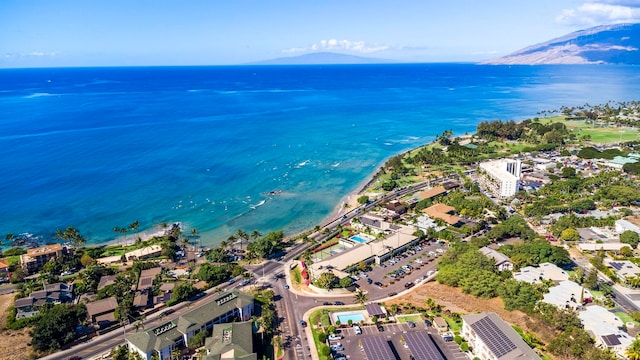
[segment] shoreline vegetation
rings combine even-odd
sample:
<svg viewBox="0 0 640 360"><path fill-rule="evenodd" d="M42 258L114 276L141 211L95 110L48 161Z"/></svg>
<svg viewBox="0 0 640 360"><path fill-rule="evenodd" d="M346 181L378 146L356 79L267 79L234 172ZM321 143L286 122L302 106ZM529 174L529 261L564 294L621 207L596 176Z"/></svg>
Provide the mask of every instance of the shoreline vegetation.
<svg viewBox="0 0 640 360"><path fill-rule="evenodd" d="M544 110L537 112L542 118L537 117L515 121L495 120L500 122L518 124L532 120L540 124L563 123L569 131L575 134L573 137L594 145L606 145L614 143L621 143L640 139L640 135L637 128L629 127L635 120L629 113L622 110L623 107L635 108L639 105L637 101L617 103L611 101L603 105L592 106L588 104L581 106L568 107L564 106L556 110ZM407 150L387 158L366 178L352 191L340 199L331 212L325 216L315 228L322 228L341 217L345 213L358 206L358 197L372 189L372 185L380 180L385 174L384 168L392 159L397 158L401 159L408 155L414 154L424 149L431 149L454 143L471 143L477 133L469 134L454 135L450 130L445 130L442 134L436 135L433 141L418 147ZM87 244L87 247L131 246L138 242L145 242L166 235L172 224L177 224L184 230L182 221L173 221L169 223L157 223L146 229L129 233L133 228L118 228L123 235L114 238L105 242ZM503 145L502 153L507 154L528 150L523 146L505 141ZM296 239L305 235L314 233L314 227L285 237L291 239ZM461 169L444 164L444 171L455 171ZM219 239L211 242L210 247L214 247L227 239ZM617 119L612 119L614 111L618 112ZM497 142L489 145L501 145ZM617 124L611 129L610 124ZM7 241L12 234L7 234Z"/></svg>

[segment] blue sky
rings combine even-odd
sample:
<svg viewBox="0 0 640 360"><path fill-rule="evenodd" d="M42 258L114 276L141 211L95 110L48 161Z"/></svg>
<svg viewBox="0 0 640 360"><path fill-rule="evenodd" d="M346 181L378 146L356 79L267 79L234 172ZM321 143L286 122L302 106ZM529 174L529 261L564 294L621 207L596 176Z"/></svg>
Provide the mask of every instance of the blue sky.
<svg viewBox="0 0 640 360"><path fill-rule="evenodd" d="M364 56L416 62L449 62L474 61L502 56L528 46L596 25L638 21L640 17L640 0L593 0L589 2L574 0L300 0L152 0L109 0L1 0L0 5L0 67L67 66L202 65L236 64L321 51L331 51Z"/></svg>

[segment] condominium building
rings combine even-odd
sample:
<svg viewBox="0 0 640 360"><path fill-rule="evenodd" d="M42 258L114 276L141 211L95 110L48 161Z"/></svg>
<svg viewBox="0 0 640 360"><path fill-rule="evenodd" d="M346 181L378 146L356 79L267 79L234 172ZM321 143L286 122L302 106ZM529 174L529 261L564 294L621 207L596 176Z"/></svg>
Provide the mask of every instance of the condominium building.
<svg viewBox="0 0 640 360"><path fill-rule="evenodd" d="M47 245L35 248L28 249L26 254L20 255L21 266L26 274L35 273L43 267L45 263L52 259L65 255L69 252L67 248L59 244L53 244L51 245Z"/></svg>
<svg viewBox="0 0 640 360"><path fill-rule="evenodd" d="M496 196L500 198L506 198L514 196L520 187L520 178L522 170L522 165L520 160L506 159L500 159L498 160L488 161L480 164L480 168L483 176L482 179L485 186Z"/></svg>
<svg viewBox="0 0 640 360"><path fill-rule="evenodd" d="M201 330L209 330L220 324L232 322L236 319L243 321L248 321L253 313L254 306L253 297L238 291L226 293L199 307L194 309L174 320L170 320L159 326L152 329L127 336L126 339L129 349L138 353L145 360L149 360L156 352L160 360L170 360L171 352L174 348L186 346L188 340Z"/></svg>
<svg viewBox="0 0 640 360"><path fill-rule="evenodd" d="M481 313L477 314L462 315L463 323L461 336L467 340L475 356L481 359L488 360L540 360L540 357L529 347L515 330L495 313Z"/></svg>

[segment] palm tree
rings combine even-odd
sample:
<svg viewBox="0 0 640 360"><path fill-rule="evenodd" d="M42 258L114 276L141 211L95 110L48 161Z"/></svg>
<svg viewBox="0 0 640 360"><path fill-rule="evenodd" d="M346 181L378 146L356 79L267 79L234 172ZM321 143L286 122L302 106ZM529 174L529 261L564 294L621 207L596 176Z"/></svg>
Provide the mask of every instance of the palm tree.
<svg viewBox="0 0 640 360"><path fill-rule="evenodd" d="M86 241L84 238L76 228L69 226L63 231L59 229L56 230L56 237L61 240L66 242L70 242L76 247L84 244Z"/></svg>
<svg viewBox="0 0 640 360"><path fill-rule="evenodd" d="M355 302L360 304L363 305L368 301L368 295L361 290L359 288L354 294L354 300Z"/></svg>
<svg viewBox="0 0 640 360"><path fill-rule="evenodd" d="M627 349L625 353L630 360L640 360L640 338L637 337Z"/></svg>
<svg viewBox="0 0 640 360"><path fill-rule="evenodd" d="M240 241L240 249L243 250L243 240L249 240L249 235L244 231L240 229L236 232L236 236Z"/></svg>

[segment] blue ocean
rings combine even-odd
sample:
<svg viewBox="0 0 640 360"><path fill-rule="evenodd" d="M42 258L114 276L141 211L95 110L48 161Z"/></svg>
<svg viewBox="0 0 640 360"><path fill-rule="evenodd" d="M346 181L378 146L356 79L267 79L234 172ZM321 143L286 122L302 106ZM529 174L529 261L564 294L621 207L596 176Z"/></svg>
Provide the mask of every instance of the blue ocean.
<svg viewBox="0 0 640 360"><path fill-rule="evenodd" d="M640 99L640 72L636 66L498 66L467 64L397 64L385 65L187 67L0 69L0 220L0 234L30 232L49 240L56 229L74 226L92 243L103 243L115 239L114 226L123 227L138 219L141 230L155 229L160 223L183 222L185 229L198 228L204 244L215 244L238 230L266 232L281 229L290 234L318 225L336 206L390 156L427 143L444 130L451 129L456 135L474 131L477 123L484 120L520 120L537 116L538 112L568 106ZM268 193L275 190L283 191L277 196Z"/></svg>

